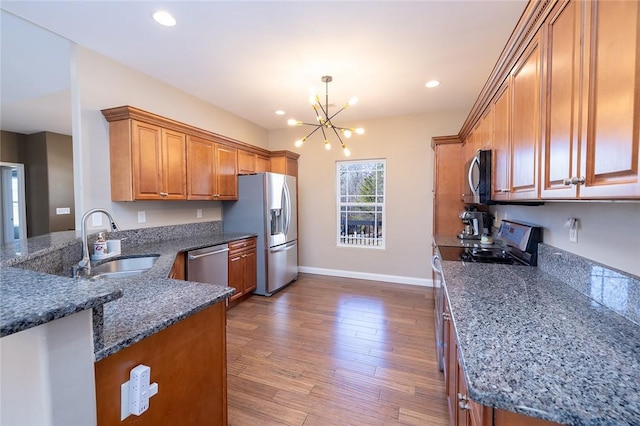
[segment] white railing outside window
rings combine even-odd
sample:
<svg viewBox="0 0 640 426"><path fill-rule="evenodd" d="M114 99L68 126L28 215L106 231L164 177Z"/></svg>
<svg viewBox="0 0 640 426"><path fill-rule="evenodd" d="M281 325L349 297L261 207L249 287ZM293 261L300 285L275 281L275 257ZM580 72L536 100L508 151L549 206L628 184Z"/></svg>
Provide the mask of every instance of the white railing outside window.
<svg viewBox="0 0 640 426"><path fill-rule="evenodd" d="M338 246L352 246L372 248L384 248L385 244L384 220L385 202L385 173L386 165L385 160L362 160L358 161L341 161L337 163L337 213L338 217L337 242Z"/></svg>

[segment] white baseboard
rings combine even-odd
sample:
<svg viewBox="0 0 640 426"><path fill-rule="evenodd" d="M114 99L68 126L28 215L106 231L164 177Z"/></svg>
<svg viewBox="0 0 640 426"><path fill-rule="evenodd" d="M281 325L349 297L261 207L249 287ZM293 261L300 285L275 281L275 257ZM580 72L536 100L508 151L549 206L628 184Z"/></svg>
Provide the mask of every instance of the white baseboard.
<svg viewBox="0 0 640 426"><path fill-rule="evenodd" d="M433 281L430 279L411 277L379 274L360 272L329 269L301 266L298 267L299 272L304 273L341 277L394 283L405 284L428 287L433 287Z"/></svg>

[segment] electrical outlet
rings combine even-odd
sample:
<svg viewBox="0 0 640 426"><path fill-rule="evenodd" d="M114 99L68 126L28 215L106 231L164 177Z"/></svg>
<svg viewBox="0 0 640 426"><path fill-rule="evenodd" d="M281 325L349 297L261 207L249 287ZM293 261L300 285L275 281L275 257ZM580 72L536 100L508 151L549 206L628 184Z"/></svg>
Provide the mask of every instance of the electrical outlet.
<svg viewBox="0 0 640 426"><path fill-rule="evenodd" d="M567 222L566 226L569 228L569 241L575 243L579 242L578 241L578 233L579 219L575 218L570 218Z"/></svg>
<svg viewBox="0 0 640 426"><path fill-rule="evenodd" d="M196 217L198 218L202 218L202 209L197 209L196 212Z"/></svg>
<svg viewBox="0 0 640 426"><path fill-rule="evenodd" d="M91 216L92 220L92 226L95 227L102 226L102 213L98 212L94 213L93 212Z"/></svg>
<svg viewBox="0 0 640 426"><path fill-rule="evenodd" d="M138 211L138 223L145 223L146 221L146 212L144 211Z"/></svg>

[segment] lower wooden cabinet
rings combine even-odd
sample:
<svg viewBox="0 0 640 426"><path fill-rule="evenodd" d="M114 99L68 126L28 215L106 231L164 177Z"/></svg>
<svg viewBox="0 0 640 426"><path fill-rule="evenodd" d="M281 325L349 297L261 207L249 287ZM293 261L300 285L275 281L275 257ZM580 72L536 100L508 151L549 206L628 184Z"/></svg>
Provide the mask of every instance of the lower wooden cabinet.
<svg viewBox="0 0 640 426"><path fill-rule="evenodd" d="M257 288L257 267L256 244L256 237L235 241L229 243L228 274L228 285L235 288L236 292L229 300L229 307L238 303L240 299L251 294Z"/></svg>
<svg viewBox="0 0 640 426"><path fill-rule="evenodd" d="M227 425L226 340L226 311L224 303L217 303L181 321L95 363L96 402L97 406L97 425L135 424L140 425ZM149 409L139 416L131 415L121 422L121 385L129 380L130 370L142 363L151 368L150 383L158 383L159 392L149 400Z"/></svg>
<svg viewBox="0 0 640 426"><path fill-rule="evenodd" d="M177 254L177 255L171 270L167 278L182 280L186 280L186 253L182 252Z"/></svg>

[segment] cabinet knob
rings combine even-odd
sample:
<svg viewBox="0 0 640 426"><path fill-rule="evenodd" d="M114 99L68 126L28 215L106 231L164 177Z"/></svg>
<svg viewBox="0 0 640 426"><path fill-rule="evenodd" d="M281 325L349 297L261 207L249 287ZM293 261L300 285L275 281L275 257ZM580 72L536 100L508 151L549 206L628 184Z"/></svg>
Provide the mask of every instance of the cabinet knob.
<svg viewBox="0 0 640 426"><path fill-rule="evenodd" d="M505 193L509 193L510 191L510 189L508 188L504 188L500 190L500 192Z"/></svg>
<svg viewBox="0 0 640 426"><path fill-rule="evenodd" d="M467 396L461 393L457 393L458 401L466 401L468 400Z"/></svg>
<svg viewBox="0 0 640 426"><path fill-rule="evenodd" d="M570 178L566 178L563 180L563 184L566 186L570 186L572 183L572 179Z"/></svg>
<svg viewBox="0 0 640 426"><path fill-rule="evenodd" d="M444 312L443 315L443 320L448 321L451 319L450 315L448 313Z"/></svg>
<svg viewBox="0 0 640 426"><path fill-rule="evenodd" d="M458 405L460 409L465 410L469 410L471 409L470 405L466 402L460 401Z"/></svg>
<svg viewBox="0 0 640 426"><path fill-rule="evenodd" d="M167 192L166 192L160 192L159 195L164 197L169 195L168 194Z"/></svg>

